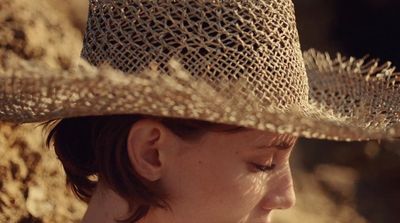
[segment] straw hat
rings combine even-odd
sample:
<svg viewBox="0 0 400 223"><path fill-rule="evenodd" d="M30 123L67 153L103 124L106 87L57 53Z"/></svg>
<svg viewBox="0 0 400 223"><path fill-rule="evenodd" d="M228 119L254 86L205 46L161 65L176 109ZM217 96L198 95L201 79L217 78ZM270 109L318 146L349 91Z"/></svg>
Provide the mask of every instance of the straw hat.
<svg viewBox="0 0 400 223"><path fill-rule="evenodd" d="M339 54L335 59L326 54L310 50L302 54L296 27L293 3L289 0L240 0L236 1L212 0L90 0L88 21L81 55L69 69L58 69L39 63L22 60L5 60L0 67L0 120L16 122L34 122L78 116L139 113L160 116L197 119L302 136L312 138L343 140L358 140L391 138L400 136L400 76L388 62L378 67L378 61L343 57Z"/></svg>

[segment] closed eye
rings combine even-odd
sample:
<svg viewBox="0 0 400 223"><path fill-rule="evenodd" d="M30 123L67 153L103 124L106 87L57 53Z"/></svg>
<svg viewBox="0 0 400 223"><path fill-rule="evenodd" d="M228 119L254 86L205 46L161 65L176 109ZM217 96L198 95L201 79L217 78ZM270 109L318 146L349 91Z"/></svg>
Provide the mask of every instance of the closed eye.
<svg viewBox="0 0 400 223"><path fill-rule="evenodd" d="M275 146L273 146L279 150L285 150L290 149L293 145L294 147L294 144L285 142L283 142L279 144Z"/></svg>
<svg viewBox="0 0 400 223"><path fill-rule="evenodd" d="M264 172L272 171L274 168L275 170L276 164L266 165L261 165L253 163L254 167L259 171Z"/></svg>

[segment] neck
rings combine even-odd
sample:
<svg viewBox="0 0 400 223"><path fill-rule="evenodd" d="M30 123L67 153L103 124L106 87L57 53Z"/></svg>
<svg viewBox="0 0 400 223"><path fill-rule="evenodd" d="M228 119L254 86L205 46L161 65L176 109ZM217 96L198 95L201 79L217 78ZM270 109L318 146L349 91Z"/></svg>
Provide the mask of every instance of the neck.
<svg viewBox="0 0 400 223"><path fill-rule="evenodd" d="M101 183L99 182L98 186L97 186L96 190L91 198L86 212L83 218L81 223L92 223L96 222L109 223L117 223L116 219L121 219L121 217L124 217L128 210L128 206L126 202L119 196L111 190L107 188Z"/></svg>
<svg viewBox="0 0 400 223"><path fill-rule="evenodd" d="M86 212L81 222L82 223L95 223L99 222L106 223L117 223L116 219L117 220L123 219L127 217L128 209L128 203L117 194L103 185L99 182L95 192L91 198ZM138 223L161 223L170 222L168 223L177 222L172 217L168 211L168 213L164 210L151 208L148 214L142 219Z"/></svg>

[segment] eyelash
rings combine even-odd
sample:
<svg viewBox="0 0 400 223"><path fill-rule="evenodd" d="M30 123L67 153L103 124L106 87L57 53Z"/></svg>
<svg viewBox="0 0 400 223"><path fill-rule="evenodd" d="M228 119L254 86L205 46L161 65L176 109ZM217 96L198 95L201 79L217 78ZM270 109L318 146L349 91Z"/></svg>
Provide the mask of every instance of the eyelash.
<svg viewBox="0 0 400 223"><path fill-rule="evenodd" d="M260 165L253 163L254 167L258 170L256 171L263 172L268 172L274 170L274 168L277 166L274 164L272 164L268 166L262 165Z"/></svg>

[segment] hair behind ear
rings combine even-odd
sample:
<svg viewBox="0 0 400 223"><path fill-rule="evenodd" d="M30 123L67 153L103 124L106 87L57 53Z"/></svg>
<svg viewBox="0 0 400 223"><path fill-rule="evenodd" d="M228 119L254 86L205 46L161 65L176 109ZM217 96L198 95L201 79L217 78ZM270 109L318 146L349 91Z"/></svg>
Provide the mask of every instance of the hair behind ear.
<svg viewBox="0 0 400 223"><path fill-rule="evenodd" d="M48 148L53 140L54 144L55 152L58 158L62 163L67 176L67 183L73 188L73 192L81 199L87 202L89 198L95 189L96 183L87 177L98 173L98 166L95 157L95 152L93 148L93 140L81 140L84 139L92 139L92 120L89 118L85 119L72 118L60 120L59 122L53 120L49 121L44 124L46 128L53 126L57 127L52 128L47 137L46 142ZM75 133L73 135L64 133Z"/></svg>

